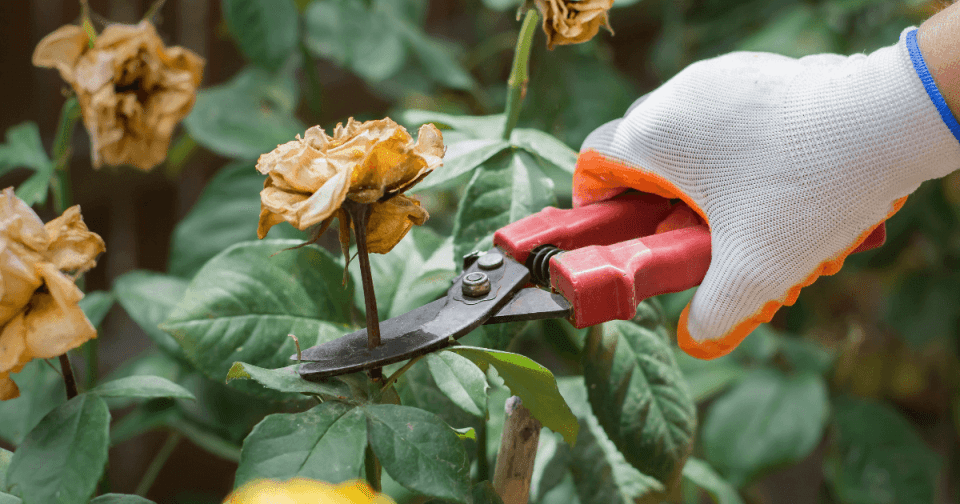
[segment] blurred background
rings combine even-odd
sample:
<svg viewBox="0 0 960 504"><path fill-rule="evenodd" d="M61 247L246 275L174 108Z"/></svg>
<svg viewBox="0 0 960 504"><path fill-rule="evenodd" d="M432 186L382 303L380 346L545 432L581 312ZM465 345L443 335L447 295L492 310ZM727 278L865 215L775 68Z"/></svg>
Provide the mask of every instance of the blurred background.
<svg viewBox="0 0 960 504"><path fill-rule="evenodd" d="M960 314L960 176L925 183L888 224L885 247L849 258L846 269L805 289L796 305L780 311L769 329L775 336L752 336L737 365L746 370L758 364L789 369L789 345L811 344L832 362L825 374L831 393L878 399L908 419L937 459L937 502L957 502L960 497L958 350ZM547 51L542 34L538 34L521 124L550 132L576 150L590 130L623 114L632 101L695 61L736 50L770 51L788 55L868 52L896 42L902 29L919 23L949 3L941 0L617 0L610 16L615 37L603 31L590 43ZM300 61L284 66L297 90L285 96L280 83L256 96L250 109L239 107L231 123L269 121L275 136L265 135L252 150L262 153L315 123L327 129L351 116L366 120L413 108L477 116L503 111L505 85L518 29L515 0L426 0L403 3L422 43L417 53L389 61L351 57L333 36L360 43L389 33L376 26L348 28L348 20L311 15L315 1L297 0L306 32ZM175 225L190 212L210 178L233 159L256 159L249 152L238 152L197 116L176 134L168 162L145 174L129 167L90 168L88 136L80 128L74 137L73 192L89 227L105 238L108 252L86 277L87 290L110 290L115 278L134 269L166 272ZM58 27L79 20L80 6L75 0L8 0L0 4L0 26L4 27L0 49L0 131L32 119L49 147L67 87L54 70L33 68L30 56L38 40ZM202 87L224 86L249 66L224 21L219 0L167 0L155 21L166 44L187 47L207 59ZM235 464L187 442L180 443L148 496L158 502L217 502L231 489ZM901 502L826 490L832 455L824 443L805 459L767 472L746 489L747 498L756 503ZM152 339L117 304L101 325L99 364L102 376L155 346ZM111 450L110 487L129 493L164 438L154 431L118 444ZM737 379L731 369L680 359L705 415L716 393ZM136 23L154 2L143 0L90 0L98 30L106 22ZM434 229L449 234L456 199L428 201ZM669 319L675 321L690 292L661 298ZM30 173L17 170L0 178L3 187L21 183ZM208 101L208 109L225 111L230 101ZM50 206L38 210L44 221L54 217ZM772 337L782 351L768 349ZM257 214L256 197L247 210Z"/></svg>

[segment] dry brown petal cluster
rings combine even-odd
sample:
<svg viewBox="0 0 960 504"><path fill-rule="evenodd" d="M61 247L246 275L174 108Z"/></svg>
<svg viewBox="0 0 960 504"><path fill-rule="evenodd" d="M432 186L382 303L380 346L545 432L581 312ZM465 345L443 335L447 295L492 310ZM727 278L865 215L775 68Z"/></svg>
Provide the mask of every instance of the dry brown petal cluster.
<svg viewBox="0 0 960 504"><path fill-rule="evenodd" d="M402 194L441 164L444 150L441 132L431 124L421 126L416 143L405 129L389 118L360 123L350 118L346 126L339 123L330 137L318 125L308 129L303 137L281 145L260 157L256 166L260 173L267 175L261 195L261 211L258 230L258 238L264 238L271 227L286 220L302 231L317 225L322 233L336 216L341 222L340 241L345 248L349 246L349 226L342 225L349 221L341 205L348 198L359 203L371 204L370 219L367 228L369 252L385 253L392 249L414 225L422 225L429 216L418 201Z"/></svg>
<svg viewBox="0 0 960 504"><path fill-rule="evenodd" d="M0 321L0 401L19 397L19 389L8 374L20 371L30 360L57 357L95 337L96 331L77 304L84 295L74 283L74 277L95 266L97 256L105 250L104 241L96 234L89 231L82 219L79 206L70 207L59 217L44 225L32 209L16 197L12 188L6 188L0 196Z"/></svg>
<svg viewBox="0 0 960 504"><path fill-rule="evenodd" d="M205 63L201 57L182 47L165 47L151 23L144 21L136 25L110 24L96 39L91 49L87 35L82 28L72 25L63 26L41 40L33 55L33 64L39 67L56 68L76 92L86 128L90 134L93 166L130 164L147 171L165 160L174 127L192 110Z"/></svg>
<svg viewBox="0 0 960 504"><path fill-rule="evenodd" d="M550 50L556 45L576 44L590 40L597 34L601 26L614 33L609 24L608 11L612 8L614 0L535 0L536 5L543 18L543 29L547 37L547 43Z"/></svg>

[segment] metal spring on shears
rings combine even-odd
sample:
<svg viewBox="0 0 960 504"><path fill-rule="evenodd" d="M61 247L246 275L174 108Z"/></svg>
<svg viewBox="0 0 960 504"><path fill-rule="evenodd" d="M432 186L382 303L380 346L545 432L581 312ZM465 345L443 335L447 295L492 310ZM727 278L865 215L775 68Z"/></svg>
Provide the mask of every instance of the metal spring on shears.
<svg viewBox="0 0 960 504"><path fill-rule="evenodd" d="M552 245L542 245L532 250L526 261L526 266L530 271L533 282L543 287L550 287L550 280L549 265L550 259L563 251L557 247Z"/></svg>

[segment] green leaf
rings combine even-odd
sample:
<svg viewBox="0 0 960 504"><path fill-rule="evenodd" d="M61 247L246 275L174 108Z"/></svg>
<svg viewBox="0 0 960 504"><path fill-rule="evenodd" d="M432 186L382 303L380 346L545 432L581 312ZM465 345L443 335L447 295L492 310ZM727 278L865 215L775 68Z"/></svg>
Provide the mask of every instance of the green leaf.
<svg viewBox="0 0 960 504"><path fill-rule="evenodd" d="M439 387L435 381L427 366L417 364L411 367L400 377L396 384L396 389L401 399L402 404L419 408L437 415L448 425L480 427L480 419L457 406Z"/></svg>
<svg viewBox="0 0 960 504"><path fill-rule="evenodd" d="M702 431L702 442L706 459L737 487L742 487L765 470L800 461L812 451L822 438L829 407L826 384L818 374L806 373L788 376L772 369L758 369L745 377L738 385L715 401L708 410Z"/></svg>
<svg viewBox="0 0 960 504"><path fill-rule="evenodd" d="M834 428L837 436L824 464L824 472L838 501L847 504L864 504L923 503L934 502L937 494L938 474L941 464L939 458L924 442L911 423L899 413L888 406L871 400L852 398L842 398L834 402Z"/></svg>
<svg viewBox="0 0 960 504"><path fill-rule="evenodd" d="M322 2L312 2L305 14L306 37L305 45L316 56L329 59L351 70L366 80L377 82L388 78L399 72L408 58L408 45L389 12L381 8L378 1L372 8L353 0L327 0Z"/></svg>
<svg viewBox="0 0 960 504"><path fill-rule="evenodd" d="M90 501L90 504L154 504L154 501L152 501L137 495L127 494L121 494L111 493L102 495Z"/></svg>
<svg viewBox="0 0 960 504"><path fill-rule="evenodd" d="M31 122L25 122L9 128L6 132L6 143L0 145L0 174L6 173L11 169L19 167L29 168L35 171L40 171L52 169L52 164L44 149L37 124Z"/></svg>
<svg viewBox="0 0 960 504"><path fill-rule="evenodd" d="M298 373L298 364L276 369L266 369L242 362L235 362L226 376L226 382L237 379L252 379L265 387L285 393L297 393L344 399L351 395L350 388L342 382L335 380L316 382L305 380Z"/></svg>
<svg viewBox="0 0 960 504"><path fill-rule="evenodd" d="M577 148L581 145L588 134L606 122L620 118L640 94L633 81L622 74L609 59L601 55L602 48L601 44L589 44L551 52L548 57L539 58L530 76L530 85L524 105L524 110L537 111L537 114L522 114L529 119L521 120L522 127L533 127L552 134L568 145Z"/></svg>
<svg viewBox="0 0 960 504"><path fill-rule="evenodd" d="M22 504L22 500L20 498L6 493L0 492L0 504Z"/></svg>
<svg viewBox="0 0 960 504"><path fill-rule="evenodd" d="M41 503L86 504L93 494L106 465L109 440L110 413L104 401L96 395L81 394L51 412L30 432L16 451L10 464L7 476L8 488L29 503Z"/></svg>
<svg viewBox="0 0 960 504"><path fill-rule="evenodd" d="M406 40L410 46L412 54L419 60L426 74L435 81L449 88L461 90L468 90L475 86L473 78L453 55L449 45L427 35L418 27L406 22L400 21L397 26L401 34Z"/></svg>
<svg viewBox="0 0 960 504"><path fill-rule="evenodd" d="M570 474L569 468L571 455L569 445L565 444L560 436L544 428L541 432L530 487L530 502L537 502L541 500L549 493L560 485L565 477ZM563 382L564 378L560 378L557 383Z"/></svg>
<svg viewBox="0 0 960 504"><path fill-rule="evenodd" d="M167 379L158 376L138 375L118 379L101 384L89 391L101 397L162 398L175 398L196 400L193 394L181 386Z"/></svg>
<svg viewBox="0 0 960 504"><path fill-rule="evenodd" d="M590 331L583 355L584 374L593 411L611 439L632 465L641 471L671 486L678 481L682 467L693 446L697 420L695 406L673 356L672 350L658 333L627 321L612 321Z"/></svg>
<svg viewBox="0 0 960 504"><path fill-rule="evenodd" d="M475 170L474 175L468 185L455 219L454 230L455 256L460 257L474 250L485 250L492 245L492 235L501 227L534 213L555 202L552 182L543 172L532 157L523 150L510 153L505 152L492 158L479 169Z"/></svg>
<svg viewBox="0 0 960 504"><path fill-rule="evenodd" d="M117 300L127 313L163 351L175 356L184 356L179 343L158 327L166 319L172 309L182 299L188 284L187 280L155 272L136 270L124 274L114 279L113 292Z"/></svg>
<svg viewBox="0 0 960 504"><path fill-rule="evenodd" d="M260 209L260 191L263 187L264 177L258 173L252 163L239 161L229 164L218 172L210 181L188 214L177 225L172 233L169 266L169 272L173 275L189 279L209 260L228 247L240 242L256 240ZM285 222L271 229L269 237L274 238L306 239L307 235Z"/></svg>
<svg viewBox="0 0 960 504"><path fill-rule="evenodd" d="M445 349L468 358L481 369L485 371L492 365L503 379L505 384L511 392L522 400L523 404L542 425L562 435L567 443L572 445L576 443L579 426L574 415L557 388L557 381L549 370L532 360L524 356L507 352L467 346L456 346Z"/></svg>
<svg viewBox="0 0 960 504"><path fill-rule="evenodd" d="M6 133L6 143L0 145L0 175L4 174L15 168L27 168L32 170L36 173L20 185L16 191L17 196L29 206L45 203L50 181L54 174L54 167L43 146L37 125L32 122L26 122L9 128Z"/></svg>
<svg viewBox="0 0 960 504"><path fill-rule="evenodd" d="M371 272L372 273L380 318L384 320L406 313L438 298L447 291L456 275L456 266L453 260L453 248L451 240L442 240L434 231L424 227L414 227L409 234L388 254L370 254ZM354 289L354 303L361 313L365 313L365 306L362 289ZM356 264L349 270L355 286L361 283L360 270Z"/></svg>
<svg viewBox="0 0 960 504"><path fill-rule="evenodd" d="M451 428L460 440L464 440L468 439L476 441L476 431L473 427L455 428Z"/></svg>
<svg viewBox="0 0 960 504"><path fill-rule="evenodd" d="M643 474L625 460L624 456L610 440L592 412L587 400L587 388L581 378L564 378L559 381L560 390L575 412L582 428L577 444L570 449L569 465L581 504L632 503L659 503L665 495L666 491L665 485L650 476Z"/></svg>
<svg viewBox="0 0 960 504"><path fill-rule="evenodd" d="M501 114L478 116L455 115L427 110L410 109L402 112L398 117L397 121L411 128L415 128L427 123L432 123L443 131L445 142L450 143L448 135L454 133L460 135L459 140L473 139L500 140L505 124L505 116Z"/></svg>
<svg viewBox="0 0 960 504"><path fill-rule="evenodd" d="M51 368L45 361L35 360L26 364L20 372L9 375L20 389L20 398L0 402L0 438L15 446L21 444L26 435L35 427L40 420L64 401L64 384L58 368Z"/></svg>
<svg viewBox="0 0 960 504"><path fill-rule="evenodd" d="M691 484L707 492L715 503L720 504L743 504L744 502L735 488L726 481L709 466L705 461L695 458L689 458L683 469L683 482L686 484Z"/></svg>
<svg viewBox="0 0 960 504"><path fill-rule="evenodd" d="M474 140L465 140L448 145L443 161L443 166L433 172L417 185L417 190L421 190L441 188L441 189L450 188L458 185L469 178L468 174L472 173L476 168L511 146L507 141L496 139L476 139Z"/></svg>
<svg viewBox="0 0 960 504"><path fill-rule="evenodd" d="M465 411L479 417L485 416L486 408L486 378L483 372L468 359L452 352L437 352L426 355L426 362L435 381L441 390L458 406Z"/></svg>
<svg viewBox="0 0 960 504"><path fill-rule="evenodd" d="M526 151L534 156L538 161L541 167L554 183L558 193L569 196L572 192L572 179L578 155L575 151L558 139L544 132L534 129L518 128L513 130L510 140L513 145Z"/></svg>
<svg viewBox="0 0 960 504"><path fill-rule="evenodd" d="M235 479L235 488L255 479L268 478L285 480L295 477L303 477L333 483L337 483L364 476L364 454L367 441L367 424L360 410L336 401L329 401L301 413L269 415L257 425L243 443L240 462Z"/></svg>
<svg viewBox="0 0 960 504"><path fill-rule="evenodd" d="M739 43L736 50L745 51L771 52L797 58L812 54L833 52L834 46L832 30L824 25L821 15L815 9L805 5L795 5L790 8L785 9L774 19L767 21L761 30Z"/></svg>
<svg viewBox="0 0 960 504"><path fill-rule="evenodd" d="M904 341L914 348L921 348L932 341L954 340L960 326L960 305L957 301L960 291L958 287L960 276L954 272L945 272L941 274L931 274L925 270L914 274L904 275L897 283L887 302L887 308L884 312L884 319L894 328Z"/></svg>
<svg viewBox="0 0 960 504"><path fill-rule="evenodd" d="M503 501L492 485L490 481L482 481L473 486L472 494L473 504L504 504Z"/></svg>
<svg viewBox="0 0 960 504"><path fill-rule="evenodd" d="M243 54L252 61L268 69L277 70L296 49L299 38L299 25L296 7L291 0L223 0L223 15Z"/></svg>
<svg viewBox="0 0 960 504"><path fill-rule="evenodd" d="M380 404L361 407L367 419L369 443L385 471L396 481L408 489L430 496L446 499L460 503L467 503L466 497L471 488L467 455L462 443L454 432L437 416L417 408L388 404Z"/></svg>
<svg viewBox="0 0 960 504"><path fill-rule="evenodd" d="M7 489L6 480L6 475L11 461L14 453L0 447L0 489Z"/></svg>
<svg viewBox="0 0 960 504"><path fill-rule="evenodd" d="M294 140L297 134L302 134L306 128L293 114L297 104L299 92L296 81L290 71L273 75L259 68L246 68L227 83L200 91L192 111L184 121L184 125L191 137L204 147L225 157L252 160L284 143Z"/></svg>
<svg viewBox="0 0 960 504"><path fill-rule="evenodd" d="M180 342L188 359L212 380L223 380L234 361L246 362L268 370L290 365L290 356L296 353L295 344L288 335L296 334L303 349L336 338L349 331L352 283L342 286L342 267L328 252L313 245L285 251L300 243L296 241L271 240L267 241L242 243L229 248L208 262L192 280L183 298L162 326ZM264 394L270 391L246 382L234 382L240 389L253 394Z"/></svg>
<svg viewBox="0 0 960 504"><path fill-rule="evenodd" d="M94 327L98 327L114 304L115 299L112 293L104 291L94 291L85 294L78 304Z"/></svg>
<svg viewBox="0 0 960 504"><path fill-rule="evenodd" d="M674 349L674 356L679 368L682 372L693 401L699 403L712 397L730 387L746 375L747 369L737 362L729 355L708 361L693 357L678 349Z"/></svg>

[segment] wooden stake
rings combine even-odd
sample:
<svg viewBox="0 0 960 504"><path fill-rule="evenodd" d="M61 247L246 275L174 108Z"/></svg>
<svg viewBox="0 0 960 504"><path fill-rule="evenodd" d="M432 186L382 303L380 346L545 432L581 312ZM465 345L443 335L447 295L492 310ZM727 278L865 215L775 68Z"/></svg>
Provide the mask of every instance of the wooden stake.
<svg viewBox="0 0 960 504"><path fill-rule="evenodd" d="M493 486L505 504L524 504L528 502L533 469L538 446L541 424L523 405L520 397L512 396L506 401L504 426L501 437L501 444L494 475Z"/></svg>

